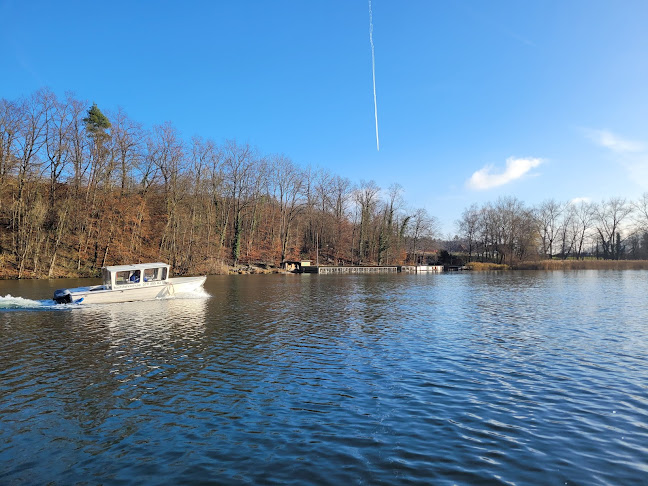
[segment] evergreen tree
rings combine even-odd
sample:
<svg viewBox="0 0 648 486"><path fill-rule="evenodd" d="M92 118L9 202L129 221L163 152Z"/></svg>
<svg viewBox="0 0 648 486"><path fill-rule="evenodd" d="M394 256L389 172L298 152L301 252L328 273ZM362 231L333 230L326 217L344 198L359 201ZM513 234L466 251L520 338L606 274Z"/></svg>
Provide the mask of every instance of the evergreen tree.
<svg viewBox="0 0 648 486"><path fill-rule="evenodd" d="M87 113L87 117L82 119L86 129L87 135L94 143L95 157L101 157L104 151L103 149L106 143L110 139L110 135L107 131L111 126L109 119L105 116L94 102L92 106Z"/></svg>
<svg viewBox="0 0 648 486"><path fill-rule="evenodd" d="M111 127L111 124L107 117L102 112L94 102L93 105L87 112L87 117L82 120L85 124L87 130L90 137L95 139L99 137L107 135L106 130Z"/></svg>
<svg viewBox="0 0 648 486"><path fill-rule="evenodd" d="M615 255L615 259L618 260L622 259L621 258L621 254L625 252L625 246L622 246L621 241L620 233L618 231L616 234Z"/></svg>

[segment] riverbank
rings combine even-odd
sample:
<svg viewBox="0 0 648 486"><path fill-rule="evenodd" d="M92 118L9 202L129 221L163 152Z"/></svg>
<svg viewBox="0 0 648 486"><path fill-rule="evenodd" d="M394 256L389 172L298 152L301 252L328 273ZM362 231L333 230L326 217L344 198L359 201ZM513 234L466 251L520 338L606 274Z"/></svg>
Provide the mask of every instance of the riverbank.
<svg viewBox="0 0 648 486"><path fill-rule="evenodd" d="M288 273L280 268L269 264L256 264L232 266L224 264L220 265L213 265L198 267L191 275L222 275L265 274ZM100 269L82 268L79 270L70 270L58 268L50 279L75 278L96 278L100 277ZM5 264L0 259L0 280L18 280L18 271L14 266ZM47 276L42 274L36 275L27 271L22 278L22 280L48 280ZM182 276L186 275L175 271L172 270L172 274L178 276Z"/></svg>
<svg viewBox="0 0 648 486"><path fill-rule="evenodd" d="M546 271L557 270L584 270L588 269L599 270L648 270L648 260L542 260L533 262L524 262L512 265L488 263L474 262L467 265L470 270L477 271L512 270L542 270Z"/></svg>
<svg viewBox="0 0 648 486"><path fill-rule="evenodd" d="M588 269L599 270L648 270L648 260L543 260L532 262L525 262L512 265L491 263L473 262L466 265L469 270L478 272L483 271L500 271L533 270L551 271L556 270L584 270ZM225 265L211 266L207 268L200 268L196 274L219 275L247 275L270 274L290 273L278 267L268 264L255 264L233 266ZM76 272L70 271L57 273L53 278L94 278L99 276L92 271L87 269ZM16 280L18 274L5 266L0 266L0 280ZM45 277L28 275L22 279L48 279Z"/></svg>

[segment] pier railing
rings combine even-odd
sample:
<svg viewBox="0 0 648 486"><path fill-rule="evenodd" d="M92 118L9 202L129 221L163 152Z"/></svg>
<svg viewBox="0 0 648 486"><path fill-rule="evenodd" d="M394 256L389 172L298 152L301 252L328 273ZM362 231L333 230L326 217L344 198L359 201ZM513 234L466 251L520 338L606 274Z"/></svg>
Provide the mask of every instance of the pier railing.
<svg viewBox="0 0 648 486"><path fill-rule="evenodd" d="M431 265L405 266L406 265L390 266L304 266L300 268L303 273L328 274L350 274L354 273L361 274L386 273L440 273L446 271L456 271L465 269L465 267L455 266Z"/></svg>
<svg viewBox="0 0 648 486"><path fill-rule="evenodd" d="M308 267L303 267L304 272L310 273L327 274L335 274L358 273L366 274L367 273L395 273L400 271L398 266L312 266Z"/></svg>

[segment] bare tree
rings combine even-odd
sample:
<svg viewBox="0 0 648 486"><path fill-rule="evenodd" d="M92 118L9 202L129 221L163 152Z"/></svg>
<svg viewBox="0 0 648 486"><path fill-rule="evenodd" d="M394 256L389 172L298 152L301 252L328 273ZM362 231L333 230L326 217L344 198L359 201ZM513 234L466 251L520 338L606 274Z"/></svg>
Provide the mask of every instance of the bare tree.
<svg viewBox="0 0 648 486"><path fill-rule="evenodd" d="M318 259L321 252L325 253L325 258L329 258L330 245L334 238L334 232L331 223L332 192L333 176L326 170L319 169L311 173L311 177L307 192L308 196L307 208L309 208L308 215L308 227L307 236L310 247L316 247L316 256Z"/></svg>
<svg viewBox="0 0 648 486"><path fill-rule="evenodd" d="M575 208L571 204L567 204L564 209L558 231L558 235L560 246L560 250L559 255L562 260L566 260L572 253L575 247L577 236L576 226L577 217Z"/></svg>
<svg viewBox="0 0 648 486"><path fill-rule="evenodd" d="M209 200L210 188L209 169L213 167L218 156L218 150L213 140L205 140L200 137L193 137L191 143L191 157L186 176L187 184L184 190L190 192L188 207L189 216L184 223L184 233L182 246L185 250L180 255L182 272L186 272L193 267L201 248L200 241L204 239L208 242L206 246L208 247L211 234L211 227L209 211L211 205ZM206 228L207 234L203 232Z"/></svg>
<svg viewBox="0 0 648 486"><path fill-rule="evenodd" d="M49 99L45 90L41 90L22 102L20 106L21 118L22 123L20 124L16 141L18 151L17 155L18 169L17 180L18 178L17 196L16 198L20 204L23 200L23 193L27 180L30 175L38 177L42 163L38 156L41 148L45 142L44 134L46 127L46 119L45 115L48 108Z"/></svg>
<svg viewBox="0 0 648 486"><path fill-rule="evenodd" d="M18 104L4 99L0 99L0 219L4 225L4 221L13 219L10 214L12 197L10 195L12 190L9 184L7 183L16 166L17 162L16 152L17 150L17 141L21 124L21 114ZM0 231L0 254L5 251L5 246L9 246L9 240L10 235L6 235L6 240L4 231Z"/></svg>
<svg viewBox="0 0 648 486"><path fill-rule="evenodd" d="M71 107L67 100L60 102L53 93L48 92L44 95L49 98L48 103L48 109L45 113L46 120L45 127L45 144L50 176L50 206L53 206L56 199L56 189L60 181L60 179L70 160L72 155L71 144L71 133L73 121Z"/></svg>
<svg viewBox="0 0 648 486"><path fill-rule="evenodd" d="M113 158L116 162L119 175L120 185L120 193L122 197L132 188L129 187L133 179L133 171L139 168L140 164L144 157L145 137L145 132L140 124L131 120L121 107L117 112L113 115L112 134L112 146Z"/></svg>
<svg viewBox="0 0 648 486"><path fill-rule="evenodd" d="M282 155L276 155L270 159L270 172L271 176L270 180L272 187L272 194L279 205L279 235L281 252L280 257L281 262L285 261L287 256L290 233L293 224L298 215L302 212L305 206L304 201L301 200L302 188L304 177L302 171L297 168L290 159Z"/></svg>
<svg viewBox="0 0 648 486"><path fill-rule="evenodd" d="M70 95L61 101L51 92L43 93L48 99L45 115L46 119L45 130L45 153L47 158L49 171L49 200L48 225L55 230L48 237L49 267L47 273L49 277L53 276L57 257L63 238L67 234L70 223L69 215L73 204L73 194L67 190L65 198L59 198L57 189L62 182L63 178L73 156L73 136L74 110Z"/></svg>
<svg viewBox="0 0 648 486"><path fill-rule="evenodd" d="M253 204L259 195L260 183L259 159L255 150L247 144L239 146L234 140L226 141L223 151L224 185L227 195L232 201L233 220L234 225L231 246L232 261L237 264L241 255L241 247L243 232L243 212Z"/></svg>
<svg viewBox="0 0 648 486"><path fill-rule="evenodd" d="M404 189L398 184L393 184L389 187L388 196L388 200L384 203L382 219L380 226L378 245L378 264L382 265L395 258L395 251L397 251L399 243L399 226L397 223L398 215L398 211L403 207L404 203L402 195Z"/></svg>
<svg viewBox="0 0 648 486"><path fill-rule="evenodd" d="M521 260L532 254L537 243L537 224L532 211L526 208L521 201L513 197L498 198L497 203L485 205L482 212L483 234L484 245L498 263L504 263L507 257L509 264L513 263L514 258Z"/></svg>
<svg viewBox="0 0 648 486"><path fill-rule="evenodd" d="M91 163L91 159L88 155L89 144L85 129L83 118L86 108L86 102L74 99L70 93L67 97L67 103L70 107L70 113L71 123L69 135L70 139L71 160L73 167L73 183L75 196L80 195L81 187L88 172Z"/></svg>
<svg viewBox="0 0 648 486"><path fill-rule="evenodd" d="M178 211L179 202L184 193L180 185L180 174L184 167L185 146L176 128L169 123L166 123L155 127L148 145L149 154L162 178L164 194L166 205L166 225L163 231L160 243L160 251L169 256L174 267L177 263L180 250L178 236L181 222Z"/></svg>
<svg viewBox="0 0 648 486"><path fill-rule="evenodd" d="M542 244L542 252L545 257L551 259L554 253L553 245L555 240L558 236L560 224L560 218L566 206L552 199L548 199L540 204L535 213L539 232Z"/></svg>
<svg viewBox="0 0 648 486"><path fill-rule="evenodd" d="M355 201L358 207L360 214L360 222L358 248L358 258L359 264L370 258L371 247L373 242L371 232L373 219L375 215L375 210L377 205L380 189L374 181L361 181L360 187L355 190Z"/></svg>
<svg viewBox="0 0 648 486"><path fill-rule="evenodd" d="M589 233L592 228L592 224L594 220L595 214L594 206L588 202L582 201L577 204L572 204L571 207L573 214L571 219L572 227L572 232L574 236L574 245L577 258L581 260L584 256L585 242L588 237Z"/></svg>
<svg viewBox="0 0 648 486"><path fill-rule="evenodd" d="M15 169L17 162L16 152L17 150L17 143L22 121L22 113L18 104L4 99L0 99L0 190L5 187L7 176ZM3 203L0 198L0 205Z"/></svg>
<svg viewBox="0 0 648 486"><path fill-rule="evenodd" d="M18 262L18 277L22 278L29 253L34 249L36 243L40 237L44 215L37 191L28 192L29 184L39 179L42 163L38 155L45 141L44 135L46 123L45 114L48 108L49 99L45 90L41 90L22 102L20 106L21 122L16 139L17 155L17 188L13 206L11 221L11 227L13 231L13 250Z"/></svg>
<svg viewBox="0 0 648 486"><path fill-rule="evenodd" d="M509 263L512 263L516 250L516 243L520 235L522 215L524 210L522 202L513 197L507 197L503 198L499 198L496 204L495 208L500 217L499 220L500 226L499 230L500 240L499 250L502 255L502 263L505 259L505 255L509 257Z"/></svg>
<svg viewBox="0 0 648 486"><path fill-rule="evenodd" d="M619 245L615 244L617 236L620 232L622 222L633 212L633 207L623 198L611 198L606 201L602 201L599 205L595 206L596 222L596 230L599 237L603 252L603 259L619 259Z"/></svg>
<svg viewBox="0 0 648 486"><path fill-rule="evenodd" d="M471 205L471 206L463 211L461 218L457 223L461 237L464 238L468 247L468 262L472 261L472 255L475 248L479 232L479 227L481 222L480 211L476 203Z"/></svg>
<svg viewBox="0 0 648 486"><path fill-rule="evenodd" d="M648 192L644 192L638 200L633 204L636 216L637 229L644 232L648 232Z"/></svg>
<svg viewBox="0 0 648 486"><path fill-rule="evenodd" d="M429 238L433 238L438 231L438 221L434 216L430 216L426 209L420 208L415 210L411 218L411 223L409 226L408 234L410 241L410 252L412 256L413 263L416 265L420 264L418 255L419 245L422 239Z"/></svg>

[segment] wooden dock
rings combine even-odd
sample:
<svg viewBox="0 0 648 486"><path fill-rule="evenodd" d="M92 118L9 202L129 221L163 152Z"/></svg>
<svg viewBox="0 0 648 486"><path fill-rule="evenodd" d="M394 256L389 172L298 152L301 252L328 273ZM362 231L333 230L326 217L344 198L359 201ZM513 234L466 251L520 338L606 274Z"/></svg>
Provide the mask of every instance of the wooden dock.
<svg viewBox="0 0 648 486"><path fill-rule="evenodd" d="M347 274L354 273L363 274L386 273L396 273L400 271L400 266L308 266L303 268L303 272L307 273L328 274Z"/></svg>
<svg viewBox="0 0 648 486"><path fill-rule="evenodd" d="M444 265L415 265L417 266L409 265L402 265L400 271L407 273L440 273L444 271Z"/></svg>
<svg viewBox="0 0 648 486"><path fill-rule="evenodd" d="M467 267L459 266L430 265L408 266L403 265L393 266L325 266L310 265L301 267L298 273L329 274L364 274L387 273L439 273L465 270Z"/></svg>

